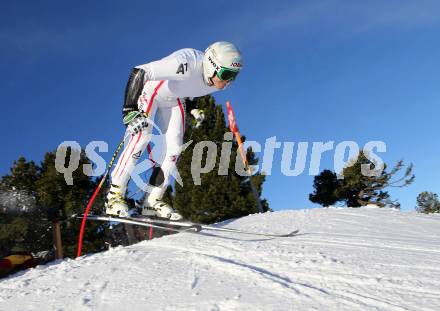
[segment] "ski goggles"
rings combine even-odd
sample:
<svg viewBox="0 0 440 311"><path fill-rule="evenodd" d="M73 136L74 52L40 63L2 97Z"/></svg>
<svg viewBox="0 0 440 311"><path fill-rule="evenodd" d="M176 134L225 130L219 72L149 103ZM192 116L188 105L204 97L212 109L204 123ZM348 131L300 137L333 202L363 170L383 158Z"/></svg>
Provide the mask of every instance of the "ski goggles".
<svg viewBox="0 0 440 311"><path fill-rule="evenodd" d="M235 79L239 72L239 70L229 69L231 68L220 67L222 68L218 71L217 72L217 77L222 81L232 81Z"/></svg>

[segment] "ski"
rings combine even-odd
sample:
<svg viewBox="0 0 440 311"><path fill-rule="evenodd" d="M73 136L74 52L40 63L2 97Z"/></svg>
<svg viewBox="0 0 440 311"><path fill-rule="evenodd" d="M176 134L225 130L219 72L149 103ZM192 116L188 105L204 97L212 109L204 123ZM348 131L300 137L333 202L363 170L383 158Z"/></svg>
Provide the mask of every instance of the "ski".
<svg viewBox="0 0 440 311"><path fill-rule="evenodd" d="M239 234L278 238L287 237L292 237L298 234L300 230L295 230L291 232L283 234L265 233L244 230L224 227L218 227L210 225L206 225L187 221L172 221L167 219L156 217L152 217L140 215L133 217L103 216L95 215L89 215L87 219L100 221L117 222L125 223L147 227L151 227L169 231L180 232L199 232L203 230L209 231L226 232ZM175 226L183 227L186 229L179 228L175 228ZM78 215L77 218L82 218L83 215Z"/></svg>
<svg viewBox="0 0 440 311"><path fill-rule="evenodd" d="M198 232L202 230L200 226L196 224L188 226L180 226L186 228L182 229L173 227L166 227L163 225L167 225L176 226L172 224L162 223L154 223L138 220L134 218L125 217L109 216L88 215L87 220L93 220L107 222L116 222L147 227L151 227L166 231L171 231L180 233L185 232ZM82 218L84 215L77 215L76 218Z"/></svg>
<svg viewBox="0 0 440 311"><path fill-rule="evenodd" d="M144 216L140 215L133 217L126 217L126 219L130 219L146 223L167 225L187 227L198 226L203 230L212 231L227 232L241 234L258 236L271 237L281 238L282 237L291 237L297 235L299 232L299 230L295 230L291 232L285 234L281 234L263 233L244 230L224 227L218 227L210 225L206 225L192 222L184 221L173 221L161 218Z"/></svg>

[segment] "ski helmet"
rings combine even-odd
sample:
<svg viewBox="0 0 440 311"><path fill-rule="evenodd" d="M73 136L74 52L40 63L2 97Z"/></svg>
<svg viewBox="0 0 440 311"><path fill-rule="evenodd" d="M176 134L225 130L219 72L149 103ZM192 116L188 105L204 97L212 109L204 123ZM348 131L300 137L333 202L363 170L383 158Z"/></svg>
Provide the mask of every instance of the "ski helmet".
<svg viewBox="0 0 440 311"><path fill-rule="evenodd" d="M220 41L212 44L208 47L205 51L203 62L204 77L206 82L209 83L211 78L216 74L219 79L223 81L230 81L234 80L243 66L241 53L234 44L224 41Z"/></svg>

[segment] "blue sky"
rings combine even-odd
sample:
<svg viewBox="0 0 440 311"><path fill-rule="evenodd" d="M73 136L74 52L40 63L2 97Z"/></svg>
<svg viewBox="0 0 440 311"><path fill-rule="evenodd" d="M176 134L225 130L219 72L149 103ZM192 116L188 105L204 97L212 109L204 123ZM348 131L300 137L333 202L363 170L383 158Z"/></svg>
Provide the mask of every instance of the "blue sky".
<svg viewBox="0 0 440 311"><path fill-rule="evenodd" d="M14 160L21 156L39 162L46 151L53 150L64 140L76 140L83 146L94 139L108 141L110 150L116 146L123 132L120 116L123 94L128 74L132 66L161 58L180 48L190 47L202 50L213 41L225 40L237 43L245 58L245 68L233 86L215 95L217 102L232 101L241 131L251 140L262 142L274 135L280 142L355 141L361 146L372 139L386 142L387 152L380 155L387 164L393 164L400 159L414 163L416 180L409 188L391 190L393 198L399 199L404 209L413 209L418 193L426 190L440 193L439 143L440 85L439 69L440 65L440 3L436 1L331 1L227 1L148 2L144 1L78 1L73 3L56 1L26 1L3 3L0 15L0 92L2 100L1 126L3 135L0 159L0 174L6 174ZM313 176L285 177L280 172L281 151L276 151L271 177L267 178L264 194L273 209L314 207L307 196L312 190ZM332 168L333 152L323 154L321 169Z"/></svg>

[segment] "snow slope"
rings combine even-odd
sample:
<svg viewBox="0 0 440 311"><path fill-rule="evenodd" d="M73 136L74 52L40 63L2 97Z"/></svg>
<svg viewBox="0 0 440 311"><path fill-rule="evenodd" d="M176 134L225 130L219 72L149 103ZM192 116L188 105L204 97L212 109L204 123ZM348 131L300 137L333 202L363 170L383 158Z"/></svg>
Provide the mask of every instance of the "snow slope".
<svg viewBox="0 0 440 311"><path fill-rule="evenodd" d="M0 281L0 310L247 310L440 310L440 215L424 215L387 209L364 208L360 209L312 209L252 215L229 223L230 227L260 231L285 232L298 227L302 234L295 237L274 239L221 233L209 236L186 233L143 242L127 247L118 247L106 252L35 268Z"/></svg>

